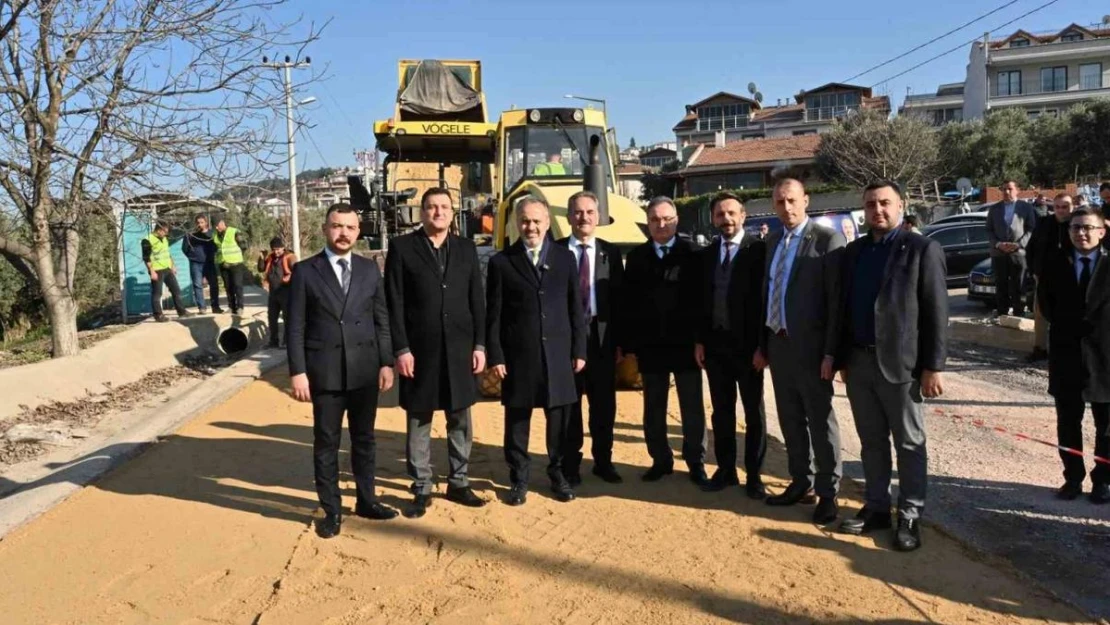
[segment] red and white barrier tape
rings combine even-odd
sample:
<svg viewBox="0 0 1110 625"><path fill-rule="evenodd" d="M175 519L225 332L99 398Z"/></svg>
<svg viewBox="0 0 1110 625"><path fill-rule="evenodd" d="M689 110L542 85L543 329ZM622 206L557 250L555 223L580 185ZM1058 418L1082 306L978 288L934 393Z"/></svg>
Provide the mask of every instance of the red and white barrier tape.
<svg viewBox="0 0 1110 625"><path fill-rule="evenodd" d="M1090 457L1097 463L1110 465L1110 459L1105 458L1089 453L1059 445L1059 444L1037 438L1023 433L1011 431L999 426L987 424L980 419L949 413L937 407L933 413L960 421L969 423L976 427L1004 434L1008 434L1022 440L1034 442L1051 447L1063 452L1080 457Z"/></svg>

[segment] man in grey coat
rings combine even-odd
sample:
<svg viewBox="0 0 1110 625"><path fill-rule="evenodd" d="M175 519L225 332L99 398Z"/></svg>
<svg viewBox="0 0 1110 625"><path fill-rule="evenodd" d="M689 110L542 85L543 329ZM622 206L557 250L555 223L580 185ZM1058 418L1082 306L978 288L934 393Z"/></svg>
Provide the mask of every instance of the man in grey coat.
<svg viewBox="0 0 1110 625"><path fill-rule="evenodd" d="M1005 315L1012 309L1014 316L1024 315L1024 303L1022 297L1022 286L1027 266L1026 259L1026 250L1036 225L1036 212L1032 205L1018 198L1019 189L1016 182L1011 179L1004 182L1001 188L1005 199L989 207L986 224L990 246L991 265L996 287L996 311L998 315Z"/></svg>
<svg viewBox="0 0 1110 625"><path fill-rule="evenodd" d="M774 208L784 228L770 233L767 242L763 289L765 324L753 364L757 370L770 366L778 415L788 454L788 466L792 481L784 493L766 498L768 505L784 506L814 502L814 490L820 499L813 515L814 522L824 525L838 518L837 496L841 471L839 430L832 404L835 347L837 343L837 316L839 308L839 259L846 242L843 234L807 218L809 198L801 181L783 178L776 186L773 195Z"/></svg>

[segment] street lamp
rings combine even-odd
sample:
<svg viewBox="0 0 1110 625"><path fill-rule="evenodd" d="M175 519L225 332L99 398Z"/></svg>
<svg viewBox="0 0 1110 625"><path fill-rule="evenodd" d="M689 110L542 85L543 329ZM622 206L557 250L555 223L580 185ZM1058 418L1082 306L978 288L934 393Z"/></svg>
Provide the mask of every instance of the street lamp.
<svg viewBox="0 0 1110 625"><path fill-rule="evenodd" d="M568 99L574 99L587 101L600 103L602 106L602 111L606 118L606 123L608 123L606 104L605 99L588 97L570 94L567 94L563 96Z"/></svg>
<svg viewBox="0 0 1110 625"><path fill-rule="evenodd" d="M301 259L299 217L297 194L293 111L294 105L292 93L292 86L291 69L309 68L311 61L310 57L306 57L304 61L293 62L287 54L283 62L271 61L264 55L262 66L268 68L284 70L284 87L286 103L287 137L287 144L290 188L290 204L293 253L297 259ZM301 105L309 104L317 100L313 97L309 97L296 104Z"/></svg>

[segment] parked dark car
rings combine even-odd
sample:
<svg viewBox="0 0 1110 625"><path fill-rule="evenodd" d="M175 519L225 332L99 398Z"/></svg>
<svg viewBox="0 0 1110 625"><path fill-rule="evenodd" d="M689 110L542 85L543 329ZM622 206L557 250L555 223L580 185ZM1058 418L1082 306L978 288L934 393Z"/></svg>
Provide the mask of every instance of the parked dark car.
<svg viewBox="0 0 1110 625"><path fill-rule="evenodd" d="M977 301L989 307L996 306L996 289L990 259L988 258L974 266L969 274L967 283L968 289L967 299L971 301ZM1026 302L1026 306L1029 310L1033 310L1033 300L1035 293L1035 281L1028 275L1023 287L1023 292Z"/></svg>
<svg viewBox="0 0 1110 625"><path fill-rule="evenodd" d="M974 267L984 259L989 259L990 249L987 233L984 222L955 222L928 226L922 230L923 235L938 241L944 250L947 267L947 285L951 288L963 287L967 283L968 277Z"/></svg>
<svg viewBox="0 0 1110 625"><path fill-rule="evenodd" d="M987 211L979 211L977 212L965 213L952 215L938 219L927 225L931 226L950 225L963 222L985 222L987 218Z"/></svg>

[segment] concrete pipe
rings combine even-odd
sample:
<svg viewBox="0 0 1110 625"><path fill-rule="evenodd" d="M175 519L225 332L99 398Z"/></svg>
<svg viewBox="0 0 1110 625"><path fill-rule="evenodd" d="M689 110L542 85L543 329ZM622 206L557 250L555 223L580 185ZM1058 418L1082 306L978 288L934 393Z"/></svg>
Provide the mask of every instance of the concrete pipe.
<svg viewBox="0 0 1110 625"><path fill-rule="evenodd" d="M220 352L230 358L237 358L242 356L248 351L251 342L250 337L243 327L230 327L220 331L217 337L216 344Z"/></svg>

